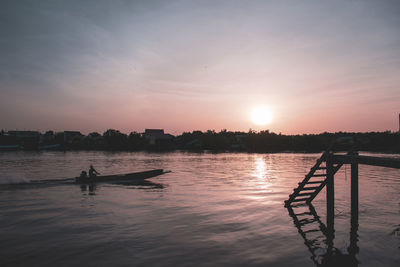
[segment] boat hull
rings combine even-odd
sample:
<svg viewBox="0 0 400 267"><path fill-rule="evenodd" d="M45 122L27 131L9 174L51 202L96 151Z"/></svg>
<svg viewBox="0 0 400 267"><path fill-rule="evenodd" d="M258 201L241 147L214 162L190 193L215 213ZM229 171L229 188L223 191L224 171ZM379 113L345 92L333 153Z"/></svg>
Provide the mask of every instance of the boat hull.
<svg viewBox="0 0 400 267"><path fill-rule="evenodd" d="M100 176L90 177L84 177L86 178L79 177L75 178L75 183L78 184L87 184L103 182L111 182L115 181L122 182L139 181L160 175L164 173L163 169L156 169L154 170L146 171L142 172L138 172L125 174L113 175Z"/></svg>

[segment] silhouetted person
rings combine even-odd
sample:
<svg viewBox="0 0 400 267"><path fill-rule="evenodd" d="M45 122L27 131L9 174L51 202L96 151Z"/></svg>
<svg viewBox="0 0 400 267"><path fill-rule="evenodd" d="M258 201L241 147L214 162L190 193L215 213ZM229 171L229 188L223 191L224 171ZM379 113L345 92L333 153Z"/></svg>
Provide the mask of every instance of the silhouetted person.
<svg viewBox="0 0 400 267"><path fill-rule="evenodd" d="M80 175L80 178L87 178L87 172L86 171L82 171Z"/></svg>
<svg viewBox="0 0 400 267"><path fill-rule="evenodd" d="M100 173L96 171L92 165L90 165L89 172L89 176L90 178L95 177L96 177L96 175L100 174Z"/></svg>

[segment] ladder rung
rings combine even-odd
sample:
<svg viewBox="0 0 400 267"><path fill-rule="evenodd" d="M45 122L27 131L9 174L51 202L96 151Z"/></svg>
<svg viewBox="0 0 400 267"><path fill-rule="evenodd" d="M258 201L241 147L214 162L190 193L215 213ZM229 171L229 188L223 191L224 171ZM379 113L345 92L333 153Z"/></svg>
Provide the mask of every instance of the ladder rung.
<svg viewBox="0 0 400 267"><path fill-rule="evenodd" d="M325 182L323 180L321 181L310 181L306 183L308 184L319 184Z"/></svg>
<svg viewBox="0 0 400 267"><path fill-rule="evenodd" d="M289 206L293 202L303 202L301 201L307 202L312 200L315 196L315 195L323 186L326 181L325 180L313 181L308 181L313 177L327 177L327 174L314 174L318 170L327 170L327 166L319 166L326 160L326 156L329 151L325 151L319 159L317 159L315 165L311 169L302 182L298 183L298 187L294 189L292 194L289 195L289 199L285 202L285 206ZM317 186L304 187L308 185L315 185ZM305 193L299 193L303 191ZM302 198L297 198L298 197L304 197ZM334 167L335 169L338 167ZM340 165L335 165L338 166Z"/></svg>
<svg viewBox="0 0 400 267"><path fill-rule="evenodd" d="M302 190L314 190L320 188L318 187L306 187L302 188Z"/></svg>

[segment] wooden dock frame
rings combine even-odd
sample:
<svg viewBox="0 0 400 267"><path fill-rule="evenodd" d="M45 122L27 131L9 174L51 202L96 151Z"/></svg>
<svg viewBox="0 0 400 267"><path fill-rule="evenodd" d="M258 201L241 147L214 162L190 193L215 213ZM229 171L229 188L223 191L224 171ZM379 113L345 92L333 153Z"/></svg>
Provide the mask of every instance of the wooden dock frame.
<svg viewBox="0 0 400 267"><path fill-rule="evenodd" d="M394 168L400 169L400 158L389 158L366 156L361 156L352 149L345 155L339 154L335 154L331 151L332 145L321 156L302 181L298 185L289 196L289 199L285 201L285 207L289 210L289 215L293 218L293 222L304 239L307 246L312 254L311 258L317 266L338 266L338 261L347 266L357 267L359 263L356 256L359 252L358 241L358 234L359 220L358 216L359 212L359 164L366 165ZM348 249L348 254L343 254L334 247L335 229L334 231L335 209L335 196L334 177L336 173L345 163L351 166L351 216L350 243ZM305 231L302 227L313 222L318 222L321 233L318 237L325 236L326 238L323 242L326 247L326 254L317 256L314 252L318 247L318 240L311 239L306 235L309 231L314 233L319 229L314 229ZM316 212L311 202L322 190L326 185L326 204L327 210L326 227L322 222ZM293 208L308 206L310 212L304 212L296 213ZM312 218L304 219L299 219L298 216L305 216L312 215Z"/></svg>
<svg viewBox="0 0 400 267"><path fill-rule="evenodd" d="M360 164L400 169L400 159L365 156L359 156L357 151L351 154L343 155L336 155L332 153L328 153L326 156L326 183L327 217L327 225L328 233L334 234L334 208L335 204L334 191L334 182L335 166L341 166L344 164L351 164L351 222L352 232L356 236L351 236L351 239L357 239L358 219L359 195L359 175L358 169ZM349 248L349 250L355 249L357 248Z"/></svg>

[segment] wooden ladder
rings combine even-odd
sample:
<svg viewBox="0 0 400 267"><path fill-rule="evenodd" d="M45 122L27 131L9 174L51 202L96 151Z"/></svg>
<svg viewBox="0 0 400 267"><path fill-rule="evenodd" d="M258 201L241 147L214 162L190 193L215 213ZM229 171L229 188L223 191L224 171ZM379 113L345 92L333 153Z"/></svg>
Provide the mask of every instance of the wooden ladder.
<svg viewBox="0 0 400 267"><path fill-rule="evenodd" d="M285 201L285 206L288 207L294 203L311 203L311 202L325 186L327 182L326 169L326 160L327 156L330 152L332 144L321 156L316 162L314 166L310 170L303 180L303 181L299 183L297 188L294 189L293 193L289 195L289 199ZM341 168L342 164L333 166L333 175Z"/></svg>

